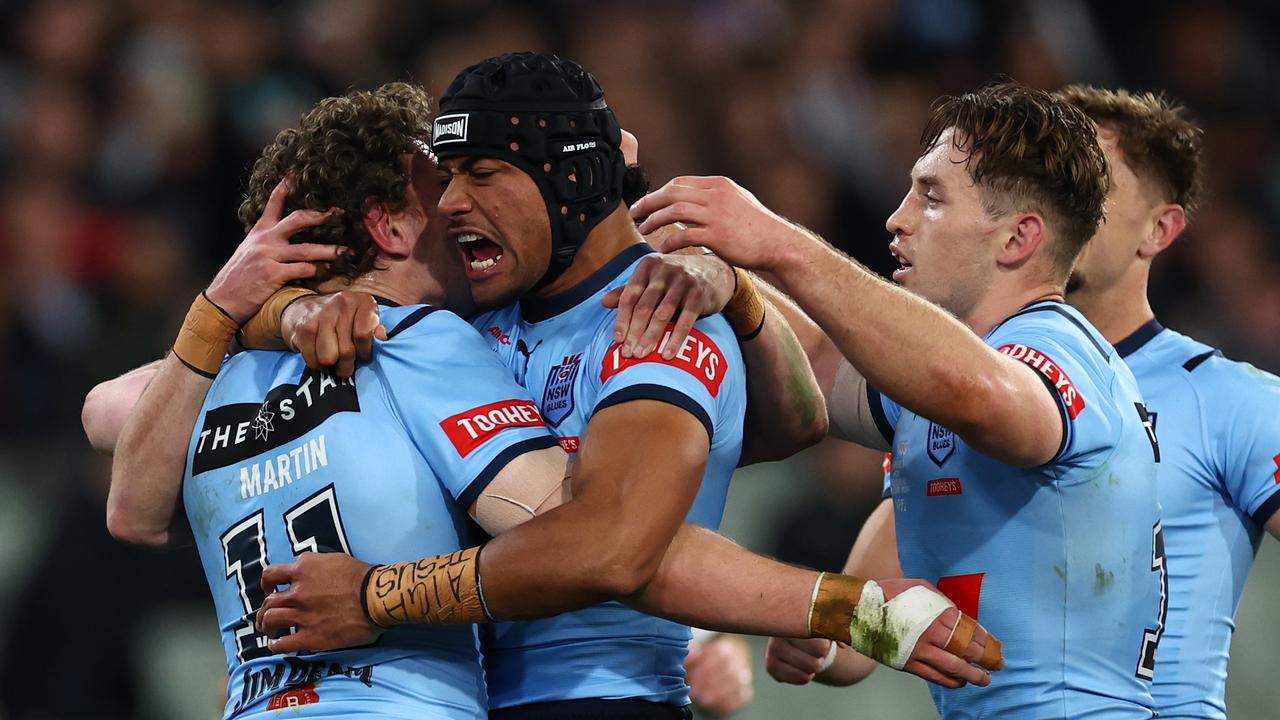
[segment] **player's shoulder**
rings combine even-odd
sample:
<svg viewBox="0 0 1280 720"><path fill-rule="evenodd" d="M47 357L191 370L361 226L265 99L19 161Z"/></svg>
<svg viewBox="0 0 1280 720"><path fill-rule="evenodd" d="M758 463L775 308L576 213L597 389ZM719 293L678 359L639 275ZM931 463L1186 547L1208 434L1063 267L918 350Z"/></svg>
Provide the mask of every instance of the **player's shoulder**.
<svg viewBox="0 0 1280 720"><path fill-rule="evenodd" d="M1018 355L1034 352L1056 352L1060 357L1050 358L1062 362L1070 361L1103 371L1114 366L1117 355L1115 350L1092 324L1077 310L1061 302L1049 300L1035 303L1024 307L999 324L988 333L985 339L989 345L1006 354Z"/></svg>
<svg viewBox="0 0 1280 720"><path fill-rule="evenodd" d="M429 342L433 345L450 343L479 338L478 332L472 324L447 309L425 304L383 307L380 313L380 319L387 332L387 338L380 345L390 348L399 346Z"/></svg>
<svg viewBox="0 0 1280 720"><path fill-rule="evenodd" d="M1249 363L1228 358L1220 350L1171 330L1167 330L1161 334L1162 345L1154 348L1168 373L1181 377L1200 397L1205 406L1217 414L1266 413L1269 422L1280 405L1280 378Z"/></svg>

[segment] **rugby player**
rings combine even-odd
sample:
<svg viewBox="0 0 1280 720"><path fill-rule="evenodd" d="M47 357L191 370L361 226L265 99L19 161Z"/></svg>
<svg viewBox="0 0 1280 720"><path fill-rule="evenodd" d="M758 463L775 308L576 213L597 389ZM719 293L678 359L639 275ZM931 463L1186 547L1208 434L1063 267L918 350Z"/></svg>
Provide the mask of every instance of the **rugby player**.
<svg viewBox="0 0 1280 720"><path fill-rule="evenodd" d="M1070 267L1101 219L1107 180L1105 159L1084 113L1046 94L1006 82L938 102L930 113L909 191L887 224L901 268L893 274L901 289L880 280L805 230L772 213L746 191L725 178L677 178L632 207L644 233L680 221L684 226L659 241L664 249L700 244L739 266L768 271L816 325L777 297L807 351L827 398L833 434L894 453L891 505L902 569L927 578L1009 643L1007 671L988 687L930 688L942 716L1151 718L1150 680L1164 621L1164 558L1155 489L1156 440L1131 373L1099 332L1062 302ZM830 649L807 654L820 667Z"/></svg>
<svg viewBox="0 0 1280 720"><path fill-rule="evenodd" d="M1146 294L1151 263L1179 236L1200 203L1201 130L1188 120L1184 108L1158 95L1076 85L1061 90L1057 96L1084 111L1098 126L1098 141L1106 157L1111 178L1106 219L1079 257L1067 285L1067 298L1106 337L1134 373L1159 436L1161 459L1157 469L1166 551L1169 562L1168 612L1155 666L1152 693L1160 718L1225 718L1225 682L1234 615L1264 528L1280 538L1280 488L1274 450L1280 447L1280 430L1273 421L1280 409L1280 380L1249 365L1226 360L1214 349L1158 324ZM829 642L775 639L770 646L768 668L779 680L845 685L862 680L876 664L850 650L840 650L829 663ZM885 501L860 534L845 570L872 577L897 575L891 503Z"/></svg>
<svg viewBox="0 0 1280 720"><path fill-rule="evenodd" d="M787 593L780 593L775 597L768 598L768 602L770 609L774 609L782 605L788 605L787 613L789 616L784 624L789 624L789 628L781 631L793 634L808 634L809 615L813 615L813 620L815 624L825 620L826 614L820 607L818 612L813 612L813 593L815 589L818 591L819 600L821 605L824 597L828 596L843 597L843 602L846 609L846 618L852 617L854 611L852 602L853 598L858 597L859 592L850 592L851 586L840 586L839 583L847 583L848 581L841 578L828 576L826 579L813 573L808 573L781 566L776 566L777 572L791 573L793 577L807 576L806 580L811 578L814 582L810 584L805 588L800 588L800 592L792 598L786 598L782 596ZM918 632L925 632L925 638L927 642L920 643L917 647L913 639L910 647L905 648L908 654L903 656L899 661L898 665L906 665L909 658L909 662L921 665L921 657L924 657L925 661L941 666L943 670L934 672L948 672L950 675L961 678L969 678L981 681L985 681L985 675L979 671L976 675L966 674L963 668L954 668L957 662L965 668L969 667L952 655L946 657L950 662L942 662L940 646L945 645L949 629L956 623L957 614L948 608L942 608L936 616L932 617L922 626L915 628ZM659 579L649 585L646 589L647 600L661 607L657 609L669 609L670 614L679 614L686 611L681 609L688 605L690 601L703 601L703 598L696 597L697 593L691 593L687 590L700 586L694 585L684 585L682 589L680 585L661 581L668 577L681 577L679 572L674 571L665 574L659 573ZM581 576L584 569L581 567L574 568L574 571L580 573L577 587L563 589L563 593L570 595L575 598L587 595L594 597L602 595L608 597L615 596L621 593L617 590L619 582L624 583L631 582L632 575L624 575L622 580L617 580L617 573L609 574L618 568L605 565L591 565L586 568L587 571L593 571L599 569L604 571L596 573L587 572L595 576L590 578L596 585L588 585L582 581ZM497 611L499 615L505 613L511 615L534 614L541 612L546 612L546 607L553 602L558 602L562 603L566 602L562 594L561 599L554 601L550 601L543 597L538 597L529 592L520 593L512 592L510 598L504 597L503 593L497 593L502 602L492 604L488 610L492 610L495 605L499 608ZM741 572L746 571L755 572L755 570L740 562L725 564L722 559L713 563L713 568L707 569L699 567L685 569L685 576L696 576L699 578L706 578L705 583L702 587L715 587L716 591L728 586L716 585L712 585L716 572L720 572L722 568L731 568L736 571L735 577L738 582L743 582ZM120 484L121 492L124 490L124 483L134 482L131 476L135 475L143 475L150 470L145 464L136 462L136 457L132 465L127 458L134 453L126 451L126 449L122 444L122 458L119 462L118 469L123 468L128 468L130 472L117 472L117 483ZM305 575L309 566L305 560L302 562L298 563L291 569L283 569L279 572L286 573L293 575L288 579L295 580L289 591L294 593L294 598L300 602L307 597L301 591L305 588L314 587L296 578L301 575ZM594 545L590 548L591 552L586 554L595 556L595 562L600 563L606 560L611 560L616 556L602 551L607 551L609 547L603 547L613 544L619 544L617 540L607 531L598 531L592 535L599 537L601 542ZM149 400L147 396L153 396L162 400L168 397L165 392L161 392L161 388L169 389L166 387L172 384L174 381L164 379L167 377L163 369L147 392L147 393L138 409L149 406L154 407L156 402ZM740 620L735 617L735 613L739 613L743 598L741 597L733 597L733 603L734 607L724 616L726 618L724 624L730 625L734 629L753 629L752 623L759 622L759 619L752 619ZM167 511L168 515L164 517L166 523L164 527L168 527L167 523L173 512L173 507L176 501L176 489L169 495L168 502L152 503L150 508L142 507L143 510L163 514ZM254 637L253 631L243 625L241 619L237 617L235 624L241 625L235 628L235 635L240 638L240 642L234 642L229 644L229 649L233 648L238 652L242 652L241 646L245 644L244 642L245 638L252 638L256 644L260 640ZM882 598L888 603L883 607L887 607L891 615L895 612L894 604L897 600L896 595L910 586L919 584L906 583L896 586L886 583L885 588L887 597ZM209 372L208 368L211 363L214 370L219 369L215 361L221 359L220 353L216 352L209 352L207 348L202 356L203 362L195 366L206 372ZM243 580L244 570L246 566L251 567L255 566L260 569L261 562L266 559L261 554L256 558L251 558L248 562L240 563L238 572L233 573L236 577L237 585L242 587L244 585L239 580ZM416 308L407 313L405 320L412 316L417 318L417 322L425 325L431 318L439 313L428 311L431 309ZM130 508L128 512L115 512L113 515L113 529L128 528L130 520L128 519L136 508ZM131 430L127 426L122 438L122 442L126 439L132 439L140 441L144 443L154 438L154 433L150 434L136 430ZM156 413L150 413L151 420L147 421L151 423L153 431L156 427L156 418L167 418L172 420L174 416L165 414L168 408L177 407L176 403L167 403L161 402L162 407L158 409ZM694 546L704 538L708 537L709 533L693 533L692 539L681 540L678 536L676 544L672 546L681 548ZM474 565L475 557L475 553L468 554L464 553L460 555L450 554L450 561L465 566L468 562ZM976 658L981 657L984 649L980 637L970 644L966 650L966 654L972 655ZM413 238L412 233L401 229L401 233L395 237L402 243L399 245L401 252L408 248L412 249L412 243L406 243L405 238ZM300 548L311 547L318 547L315 542L309 544L304 540L299 540L295 537L290 537L292 549L296 551ZM367 224L372 223L378 227L391 228L396 226L384 218L381 220L371 220L369 217L362 220ZM254 604L252 597L252 592L241 590L240 601L247 607L252 608ZM404 260L414 263L421 263L425 261L419 257L419 253L412 251L404 253ZM262 422L258 423L262 428L255 428L255 432L261 432L268 435L272 430L266 429L269 418L264 414L260 412ZM242 303L244 299L238 293L228 292L227 298L223 300L229 304ZM193 309L193 315L198 317L203 313L205 317L216 317L210 309L211 306L198 308L199 312ZM355 600L357 610L359 607L359 594L356 590L359 585L359 576L356 577L355 586L349 594L349 598ZM217 449L224 449L220 447L215 447L219 441L218 427L211 430L213 439L209 447L211 451ZM204 513L193 511L190 509L193 503L188 502L188 508L192 518L193 522L198 518L202 520L210 520ZM606 480L599 480L595 482L588 481L584 483L585 487L590 488L598 487L605 488L608 484ZM203 442L207 438L207 433L203 437L201 433L197 433L192 443L200 443L195 445L196 451L198 454ZM584 492L582 499L576 500L565 508L585 506L584 499L591 496L591 492ZM709 619L698 615L696 611L689 611L688 616L692 619L701 619L705 621L711 620L720 621L719 615ZM132 426L135 422L135 418L147 417L149 413L138 412L131 416L129 422ZM181 422L163 422L158 425L162 428L167 427L182 427ZM719 547L723 548L727 547L731 549L727 552L736 553L741 556L743 554L730 544L722 543ZM608 706L611 708L606 712L622 712L626 709L615 704ZM618 211L614 213L629 223L626 217L625 211L619 205ZM194 478L191 478L186 484L189 492L193 492L190 488L196 487L199 483L193 482ZM380 260L385 260L388 258L383 257L382 249L379 245L379 249L375 251L376 257ZM557 486L560 474L564 471L562 463L554 476ZM326 547L333 548L342 548L347 545L344 543L331 543ZM504 576L502 573L494 573L499 578L497 583L501 589ZM761 574L756 577L763 578L765 582L769 582L771 587L773 587L772 582L767 579L771 576L767 574ZM161 531L160 537L162 542L167 542L170 538L170 536ZM365 210L358 206L357 210L351 214L355 215L360 215L363 217ZM230 559L225 556L222 559L226 561L222 569L224 570L232 564ZM396 334L402 337L414 337L414 335L407 335L404 333L397 333L394 328L389 334ZM180 467L185 463L185 457L177 457L177 466ZM135 492L131 494L136 499L148 495L148 493L141 493ZM418 212L415 216L417 220L425 222L423 219L425 216L423 212ZM182 366L174 364L178 361L165 361L175 370ZM331 581L335 578L327 573L321 573L324 577L324 581ZM513 575L516 580L520 580L519 573L519 569L515 571L508 571ZM929 660L927 656L931 650L939 659ZM204 337L199 333L195 333L197 340L207 341L208 337ZM455 608L454 610L464 611L475 610L474 606L467 608ZM541 581L549 578L535 578L534 581L541 585L547 585ZM519 542L514 541L508 544L516 549L520 547ZM603 668L607 671L615 671L618 669L615 665ZM650 504L654 504L655 500L654 496L650 496L645 499ZM580 458L583 469L590 465L585 460ZM132 530L125 530L120 533L130 537ZM240 314L238 312L237 317L232 321L232 325L236 324L240 318ZM592 528L588 525L579 525L579 530ZM500 562L505 557L500 554L498 564L499 568L503 567ZM681 591L672 595L670 588L676 588ZM874 586L868 585L872 592L880 592ZM617 528L618 524L616 522L608 526L611 529ZM209 415L213 408L209 408L205 415L207 421ZM461 620L472 619L465 616L465 612L462 612ZM118 510L120 505L119 500L112 506ZM441 373L441 380L447 379L447 373ZM211 398L210 403L217 395L217 387ZM293 637L302 640L302 634L301 632ZM549 495L545 495L541 497L549 501L552 497ZM322 388L326 386L323 381L320 381L318 387ZM269 579L264 582L269 588L272 584ZM459 617L453 617L449 618L435 618L438 619L451 619L456 621ZM137 457L145 457L148 453L139 453ZM710 556L706 555L701 555L703 559L710 560ZM211 575L211 581L218 579L219 576ZM202 393L208 386L206 381L205 387L199 388ZM454 438L450 437L449 440L455 443L455 449L457 440ZM629 507L627 512L634 512L635 507ZM477 585L474 589L478 598L479 589ZM288 491L280 496L282 499L288 496ZM264 681L267 679L275 678L275 674L268 678L263 675ZM425 203L420 203L421 208L430 206ZM142 421L138 421L141 428L146 426ZM413 264L406 266L402 265L392 267L413 267ZM315 501L318 503L330 501L322 499ZM616 516L612 515L608 517L612 520L617 520ZM260 419L257 414L253 418L255 422ZM623 567L623 572L630 572L629 568ZM486 577L488 578L493 576L486 570ZM442 314L441 318L449 318L448 314ZM721 383L729 388L727 380ZM415 273L409 273L409 277L416 277ZM335 509L332 516L339 517ZM838 636L842 634L847 634L847 627L845 632L835 634ZM393 342L400 338L392 338L389 342ZM240 533L233 533L231 537L236 537ZM459 448L458 454L465 456ZM656 621L648 620L646 622L651 624ZM157 495L163 499L163 492ZM912 624L919 625L919 619ZM115 496L120 497L122 493L118 492ZM174 353L177 355L186 357L181 353ZM283 643L294 638L286 638ZM191 426L188 417L187 427ZM145 506L147 504L144 500L141 505ZM251 479L250 481L251 485L256 486ZM920 592L915 592L914 595L919 596ZM163 478L165 473L158 473ZM336 501L329 504L336 506ZM259 645L256 649L260 650L263 649ZM593 515L597 515L600 513L587 513ZM563 516L572 517L571 515L562 514ZM525 562L524 564L529 565L534 563ZM755 590L747 592L748 596ZM283 408L281 408L281 414L284 415ZM262 407L255 406L259 411ZM203 381L195 380L197 384ZM227 381L229 387L232 381ZM237 443L240 441L237 433ZM686 595L690 596L687 600L684 596ZM577 599L569 602L579 602ZM486 497L481 493L480 498ZM367 282L374 282L371 278ZM494 545L492 544L488 547L491 549ZM486 560L486 567L488 567L488 560ZM306 177L306 173L302 172L303 176ZM634 237L634 231L631 231L632 236ZM738 422L742 421L739 415ZM533 535L532 538L537 538L537 535ZM800 573L800 576L796 576L795 573ZM531 606L534 609L525 609ZM424 271L419 270L418 275ZM772 577L777 577L776 572ZM620 375L623 371L624 370L619 370ZM257 379L261 383L261 377ZM297 388L301 391L301 385ZM136 538L140 535L132 535ZM914 656L910 654L914 650ZM671 709L679 710L679 707ZM251 562L256 559L257 563ZM224 446L226 441L222 440ZM244 364L250 361L243 361ZM197 374L196 377L203 377ZM463 421L469 418L462 418ZM544 448L537 448L540 451ZM287 616L290 613L283 613ZM219 322L214 324L224 324ZM400 412L405 412L402 408ZM358 436L358 432L353 434ZM172 480L169 480L170 484L172 484ZM260 516L255 514L255 518ZM251 648L254 643L250 643ZM307 509L311 508L308 504ZM868 591L867 595L872 594ZM383 217L382 214L377 217ZM628 406L633 403L627 403ZM298 509L299 506L292 509ZM250 525L258 526L252 523ZM479 426L478 420L476 425ZM439 434L438 428L436 433ZM605 361L600 359L602 363ZM298 368L302 367L298 364ZM502 432L506 432L505 428ZM545 530L542 534L546 534ZM661 549L665 550L665 546ZM663 568L667 567L663 564ZM558 578L550 578L554 580ZM714 605L714 601L710 604ZM491 438L484 438L487 440Z"/></svg>
<svg viewBox="0 0 1280 720"><path fill-rule="evenodd" d="M660 353L628 359L612 337L613 313L600 306L600 297L625 281L649 250L640 240L617 192L622 166L616 123L604 108L598 85L571 62L527 53L491 59L462 72L442 100L432 146L453 177L440 202L467 254L472 290L481 305L516 304L475 319L533 394L565 446L577 451L574 482L584 490L575 500L497 538L483 550L484 593L493 616L530 616L560 611L591 599L578 575L602 562L593 557L620 543L632 553L652 552L642 544L656 538L661 549L692 502L691 520L717 524L737 450L725 454L722 442L741 432L741 416L726 423L715 400L720 383L731 389L737 363L726 364L721 354L735 353L737 342L719 317L699 320L686 344L669 359ZM677 717L688 711L680 667L689 630L641 616L618 605L603 605L548 620L495 626L484 649L494 717L621 715ZM361 614L358 593L348 592L346 602L331 602L320 588L329 578L359 579L366 566L343 556L304 556L284 569L267 571L270 583L294 585L264 601L261 624L270 631L292 626L298 631L276 642L280 649L342 646L353 640L336 629ZM705 554L705 564L670 570L704 579L718 572L704 615L719 628L759 633L759 613L744 613L740 594L759 594L759 587L796 587ZM363 595L373 615L383 621L448 621L433 609L392 616L378 607L402 602L404 568L377 568ZM664 594L664 588L693 587L692 581L673 582L664 562L653 583L628 582L640 607L696 621L672 604L691 600ZM936 668L913 665L921 674L954 684L957 677L987 681L954 657L936 657ZM307 606L310 621L271 619L274 609ZM917 639L910 633L886 660L902 667ZM967 640L958 654L978 661L984 648ZM798 596L768 598L768 605L804 606ZM683 548L685 527L670 547ZM713 366L727 370L723 375L705 372ZM998 652L986 664L998 666Z"/></svg>

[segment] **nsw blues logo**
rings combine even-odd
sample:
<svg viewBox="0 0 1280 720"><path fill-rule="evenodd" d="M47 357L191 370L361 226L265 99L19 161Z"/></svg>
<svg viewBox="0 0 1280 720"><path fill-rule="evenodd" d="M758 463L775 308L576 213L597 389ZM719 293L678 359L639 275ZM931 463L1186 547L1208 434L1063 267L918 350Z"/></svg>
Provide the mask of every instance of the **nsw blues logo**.
<svg viewBox="0 0 1280 720"><path fill-rule="evenodd" d="M937 466L941 467L955 450L955 436L953 432L930 421L928 433L928 442L927 451L930 458Z"/></svg>
<svg viewBox="0 0 1280 720"><path fill-rule="evenodd" d="M582 353L564 357L559 365L554 366L550 371L544 391L541 410L545 421L552 426L557 426L574 410L574 400L573 389L579 370Z"/></svg>

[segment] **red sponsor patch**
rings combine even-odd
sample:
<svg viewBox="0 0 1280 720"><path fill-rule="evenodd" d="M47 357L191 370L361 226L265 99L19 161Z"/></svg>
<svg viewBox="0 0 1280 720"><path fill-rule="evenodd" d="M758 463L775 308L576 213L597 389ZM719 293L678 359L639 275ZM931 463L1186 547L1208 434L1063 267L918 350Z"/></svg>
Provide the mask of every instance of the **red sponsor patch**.
<svg viewBox="0 0 1280 720"><path fill-rule="evenodd" d="M931 497L934 496L957 495L962 494L961 484L959 478L941 478L930 480L927 485L927 496Z"/></svg>
<svg viewBox="0 0 1280 720"><path fill-rule="evenodd" d="M714 341L698 329L692 329L689 336L672 359L667 361L660 353L668 341L673 325L669 324L667 331L657 349L643 358L627 358L622 356L620 343L613 344L606 352L599 380L604 382L626 369L642 363L657 363L679 368L702 382L712 396L716 397L728 366L723 354Z"/></svg>
<svg viewBox="0 0 1280 720"><path fill-rule="evenodd" d="M543 425L543 420L534 402L526 400L510 399L487 404L446 418L440 424L460 455L464 457L496 434L506 429L516 427L531 427Z"/></svg>
<svg viewBox="0 0 1280 720"><path fill-rule="evenodd" d="M579 448L579 436L571 436L569 437L560 437L557 441L561 448L567 453L576 453Z"/></svg>
<svg viewBox="0 0 1280 720"><path fill-rule="evenodd" d="M1277 470L1273 477L1274 477L1276 483L1280 485L1280 454L1277 454L1273 459L1277 466Z"/></svg>
<svg viewBox="0 0 1280 720"><path fill-rule="evenodd" d="M939 591L954 603L960 611L973 618L978 620L981 589L984 573L968 574L942 577L937 581L936 586Z"/></svg>
<svg viewBox="0 0 1280 720"><path fill-rule="evenodd" d="M1007 344L997 349L998 351L1035 368L1051 381L1067 407L1069 416L1073 421L1086 406L1085 400L1074 386L1064 370L1046 355L1035 349L1021 344Z"/></svg>
<svg viewBox="0 0 1280 720"><path fill-rule="evenodd" d="M506 345L510 345L510 338L509 334L504 332L499 326L494 326L487 329L487 331L499 344Z"/></svg>
<svg viewBox="0 0 1280 720"><path fill-rule="evenodd" d="M286 709L319 702L320 697L315 688L315 683L306 683L278 693L271 697L268 703L268 709L273 710Z"/></svg>
<svg viewBox="0 0 1280 720"><path fill-rule="evenodd" d="M882 469L885 474L890 474L892 471L893 455L890 451L884 454L882 462Z"/></svg>

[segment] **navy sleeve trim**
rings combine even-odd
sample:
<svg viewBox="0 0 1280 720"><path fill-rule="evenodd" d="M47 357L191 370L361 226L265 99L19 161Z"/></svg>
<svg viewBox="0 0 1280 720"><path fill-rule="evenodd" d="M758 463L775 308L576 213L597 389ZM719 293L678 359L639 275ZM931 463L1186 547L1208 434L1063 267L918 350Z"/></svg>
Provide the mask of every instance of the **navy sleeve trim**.
<svg viewBox="0 0 1280 720"><path fill-rule="evenodd" d="M1110 361L1110 354L1087 327L1058 303L1054 303L1030 307L1012 315L1009 319L1020 316L1045 311L1057 313L1075 325L1105 360Z"/></svg>
<svg viewBox="0 0 1280 720"><path fill-rule="evenodd" d="M895 435L895 428L889 421L884 410L881 393L868 382L866 388L868 403L872 416L876 426L887 443L892 447Z"/></svg>
<svg viewBox="0 0 1280 720"><path fill-rule="evenodd" d="M1216 356L1221 356L1221 352L1215 349L1206 352L1196 356L1186 361L1183 365L1184 370L1191 372L1193 371L1210 358Z"/></svg>
<svg viewBox="0 0 1280 720"><path fill-rule="evenodd" d="M672 388L654 384L637 384L620 389L599 401L593 411L593 415L608 407L635 400L648 399L667 403L686 410L702 423L708 435L709 441L714 440L713 424L710 416L701 404L688 395Z"/></svg>
<svg viewBox="0 0 1280 720"><path fill-rule="evenodd" d="M387 338L390 339L411 327L432 313L442 308L428 306L424 306L410 313L387 334Z"/></svg>
<svg viewBox="0 0 1280 720"><path fill-rule="evenodd" d="M1280 511L1280 487L1250 516L1261 527L1265 525L1277 511Z"/></svg>
<svg viewBox="0 0 1280 720"><path fill-rule="evenodd" d="M551 447L557 444L556 438L546 435L527 439L514 443L501 451L475 478L462 494L457 499L458 504L465 509L469 508L483 491L503 468L513 460L521 455L526 453Z"/></svg>
<svg viewBox="0 0 1280 720"><path fill-rule="evenodd" d="M890 499L892 496L892 487L886 484L882 489L881 499Z"/></svg>
<svg viewBox="0 0 1280 720"><path fill-rule="evenodd" d="M1070 437L1070 419L1065 401L1055 386L1054 381L1042 372L1028 366L1043 383L1053 398L1062 422L1062 437L1058 448L1050 460L1044 463L1041 467L1051 464L1059 460L1066 448Z"/></svg>

